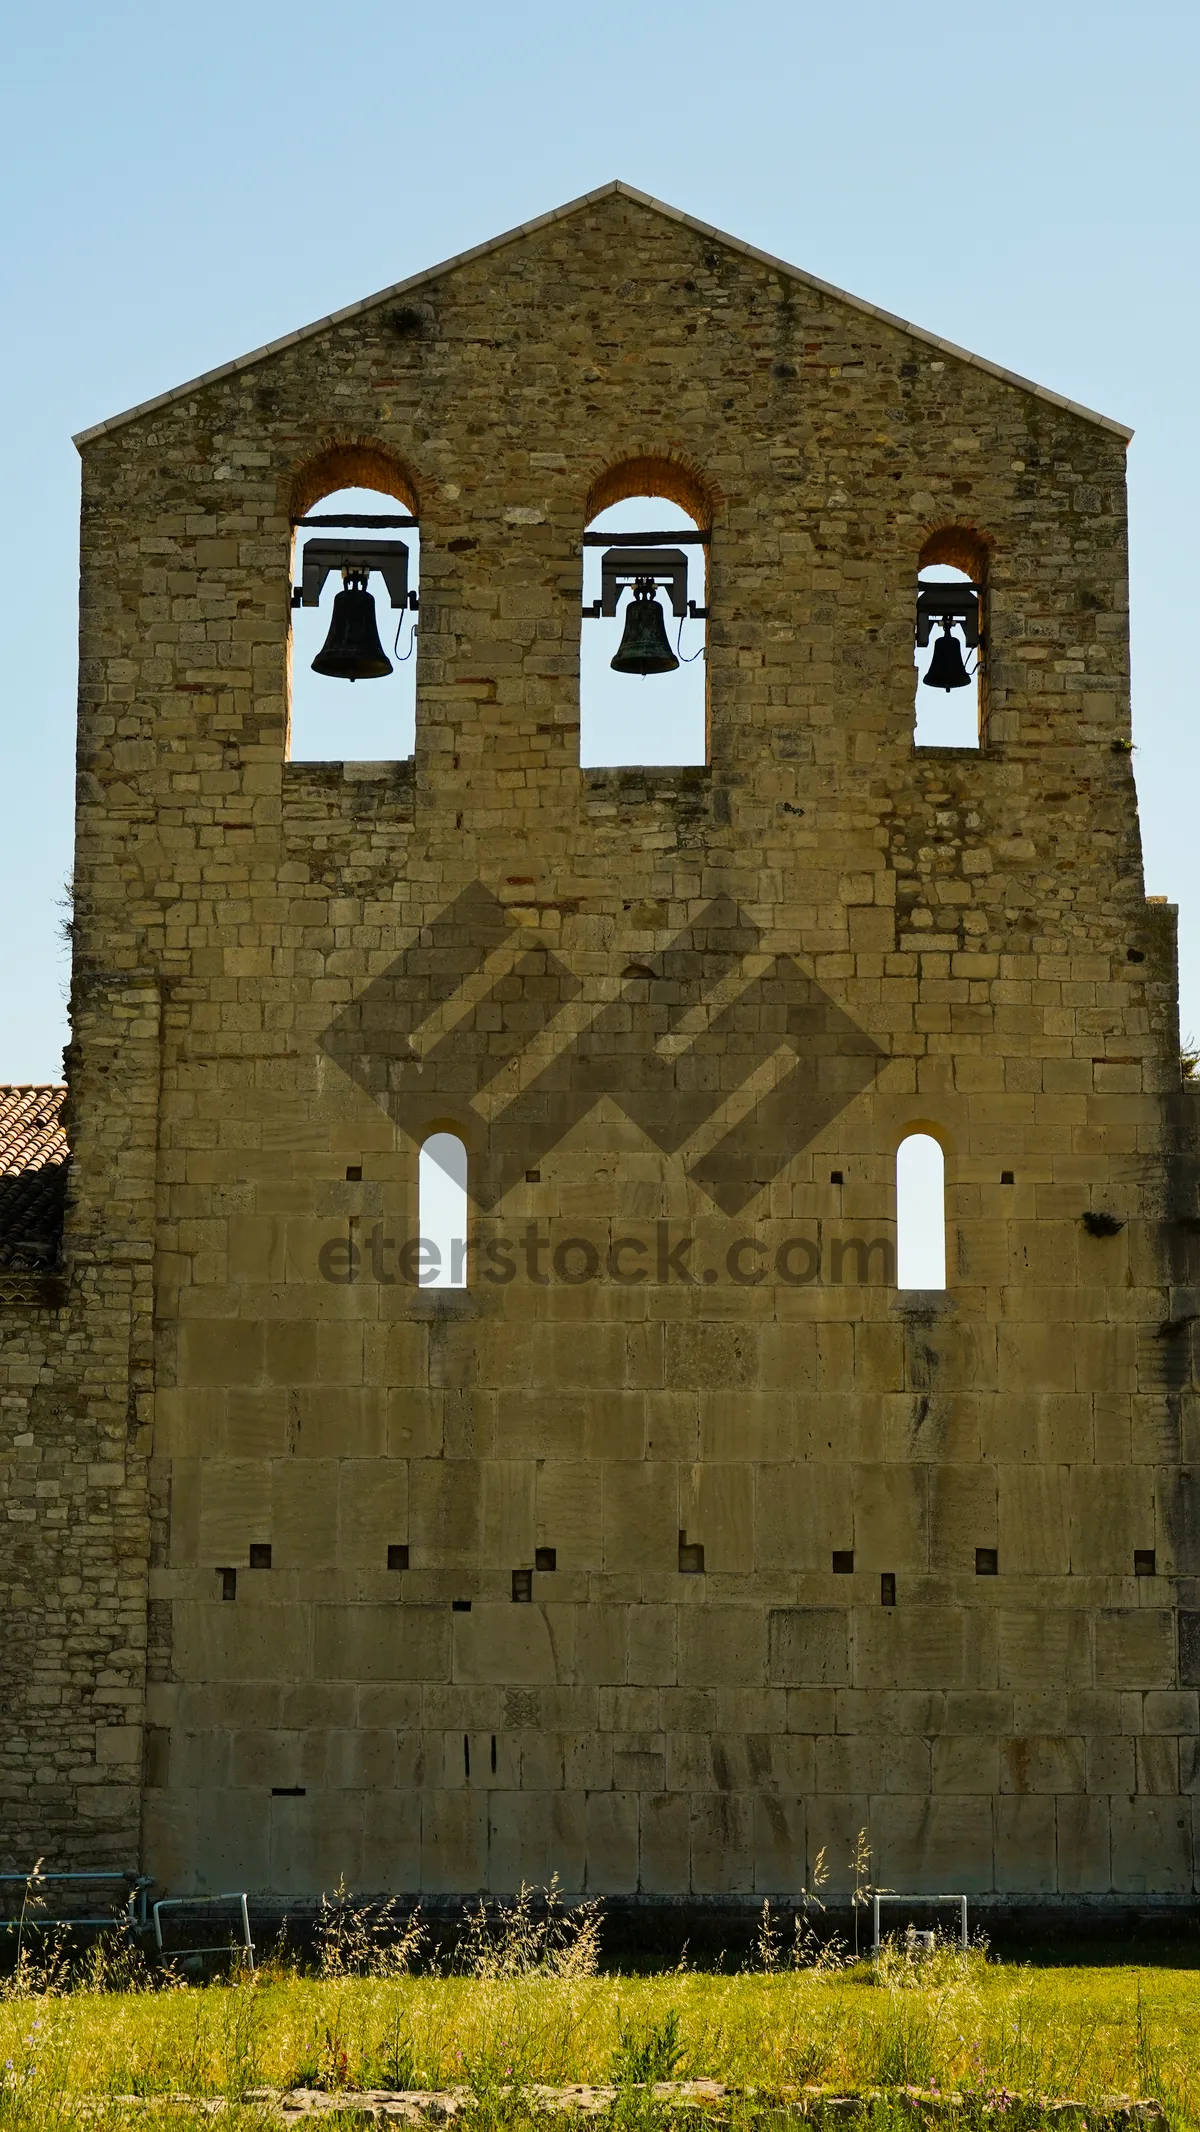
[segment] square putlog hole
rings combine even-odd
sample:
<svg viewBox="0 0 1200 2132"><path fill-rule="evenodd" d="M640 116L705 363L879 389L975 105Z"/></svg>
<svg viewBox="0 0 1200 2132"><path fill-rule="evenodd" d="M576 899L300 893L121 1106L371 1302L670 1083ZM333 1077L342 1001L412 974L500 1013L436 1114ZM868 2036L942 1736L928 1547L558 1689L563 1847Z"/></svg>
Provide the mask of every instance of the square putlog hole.
<svg viewBox="0 0 1200 2132"><path fill-rule="evenodd" d="M527 1568L512 1570L511 1595L513 1603L532 1603L532 1570Z"/></svg>
<svg viewBox="0 0 1200 2132"><path fill-rule="evenodd" d="M1134 1550L1134 1576L1154 1577L1156 1573L1156 1554L1154 1549Z"/></svg>
<svg viewBox="0 0 1200 2132"><path fill-rule="evenodd" d="M221 1581L221 1600L231 1602L236 1600L237 1592L237 1572L235 1567L222 1567L217 1570L217 1574Z"/></svg>
<svg viewBox="0 0 1200 2132"><path fill-rule="evenodd" d="M975 1573L979 1576L996 1576L998 1572L998 1549L987 1547L980 1547L975 1550Z"/></svg>
<svg viewBox="0 0 1200 2132"><path fill-rule="evenodd" d="M249 1567L253 1570L269 1570L272 1566L272 1546L268 1543L251 1543L249 1550Z"/></svg>
<svg viewBox="0 0 1200 2132"><path fill-rule="evenodd" d="M387 1566L389 1571L406 1571L410 1565L409 1543L388 1544L387 1553Z"/></svg>
<svg viewBox="0 0 1200 2132"><path fill-rule="evenodd" d="M854 1555L853 1550L834 1550L832 1554L832 1571L836 1574L854 1574Z"/></svg>
<svg viewBox="0 0 1200 2132"><path fill-rule="evenodd" d="M345 1173L346 1181L358 1182L363 1180L363 1170L361 1165L347 1165Z"/></svg>
<svg viewBox="0 0 1200 2132"><path fill-rule="evenodd" d="M535 1550L535 1567L538 1572L555 1572L557 1566L556 1549L552 1547L540 1547Z"/></svg>
<svg viewBox="0 0 1200 2132"><path fill-rule="evenodd" d="M679 1534L678 1549L678 1569L681 1574L703 1574L705 1569L704 1548L702 1543L688 1542L686 1532L681 1530Z"/></svg>

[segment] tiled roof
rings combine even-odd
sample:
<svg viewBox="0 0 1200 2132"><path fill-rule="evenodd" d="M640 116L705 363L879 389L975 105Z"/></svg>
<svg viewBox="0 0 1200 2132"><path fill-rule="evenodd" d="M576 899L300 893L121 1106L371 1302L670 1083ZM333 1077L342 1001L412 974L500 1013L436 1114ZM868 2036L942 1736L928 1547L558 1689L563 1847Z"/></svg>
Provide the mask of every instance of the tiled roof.
<svg viewBox="0 0 1200 2132"><path fill-rule="evenodd" d="M69 1154L62 1116L67 1090L61 1085L0 1085L0 1272L17 1272L55 1266L59 1254Z"/></svg>

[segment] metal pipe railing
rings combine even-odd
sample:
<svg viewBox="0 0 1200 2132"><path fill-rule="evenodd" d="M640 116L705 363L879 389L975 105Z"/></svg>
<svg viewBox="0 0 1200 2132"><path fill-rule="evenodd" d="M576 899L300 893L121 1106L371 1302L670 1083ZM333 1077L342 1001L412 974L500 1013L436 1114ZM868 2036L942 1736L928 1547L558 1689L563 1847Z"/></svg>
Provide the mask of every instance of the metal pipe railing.
<svg viewBox="0 0 1200 2132"><path fill-rule="evenodd" d="M911 1909L929 1905L952 1904L960 1907L960 1944L963 1949L968 1948L968 1900L965 1895L955 1894L908 1895L889 1893L877 1893L872 1895L874 1932L873 1953L878 1954L881 1942L880 1910L882 1903L903 1904Z"/></svg>
<svg viewBox="0 0 1200 2132"><path fill-rule="evenodd" d="M154 1878L131 1870L93 1870L74 1872L0 1872L0 1890L7 1886L22 1886L27 1895L44 1887L68 1884L120 1883L129 1887L124 1919L113 1911L97 1916L72 1915L53 1917L38 1912L18 1918L0 1920L0 1929L11 1930L24 1923L26 1929L43 1929L54 1926L79 1926L112 1927L126 1921L132 1930L147 1929L147 1892Z"/></svg>

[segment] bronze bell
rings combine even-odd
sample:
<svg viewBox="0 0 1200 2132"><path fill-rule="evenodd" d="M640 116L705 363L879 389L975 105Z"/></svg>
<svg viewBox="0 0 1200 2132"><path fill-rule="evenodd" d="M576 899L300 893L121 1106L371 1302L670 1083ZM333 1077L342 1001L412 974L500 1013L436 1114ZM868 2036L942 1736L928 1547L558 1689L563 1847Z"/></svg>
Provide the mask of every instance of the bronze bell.
<svg viewBox="0 0 1200 2132"><path fill-rule="evenodd" d="M366 588L367 574L361 571L343 571L343 589L335 597L329 631L324 645L312 662L312 671L327 677L350 680L385 677L393 672L392 664L384 652L378 636L374 599Z"/></svg>
<svg viewBox="0 0 1200 2132"><path fill-rule="evenodd" d="M948 691L969 685L972 678L965 666L959 641L952 632L951 622L947 619L943 624L942 633L935 642L932 657L923 678L924 685Z"/></svg>
<svg viewBox="0 0 1200 2132"><path fill-rule="evenodd" d="M644 676L676 670L680 662L670 648L662 608L656 596L656 583L652 577L638 577L634 583L633 597L627 607L622 642L610 665L615 672Z"/></svg>

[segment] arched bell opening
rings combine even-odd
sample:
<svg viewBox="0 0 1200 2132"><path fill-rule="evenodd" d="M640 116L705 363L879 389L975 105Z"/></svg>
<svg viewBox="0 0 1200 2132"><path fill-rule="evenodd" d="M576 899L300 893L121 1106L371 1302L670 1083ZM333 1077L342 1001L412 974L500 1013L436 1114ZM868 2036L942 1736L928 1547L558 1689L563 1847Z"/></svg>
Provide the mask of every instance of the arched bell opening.
<svg viewBox="0 0 1200 2132"><path fill-rule="evenodd" d="M670 461L645 458L626 461L601 476L590 491L583 549L583 619L580 654L580 762L585 767L700 765L708 761L707 618L707 550L712 507L698 479L687 468Z"/></svg>
<svg viewBox="0 0 1200 2132"><path fill-rule="evenodd" d="M914 745L919 746L981 747L986 724L985 663L986 543L971 529L952 525L934 532L926 541L919 557L914 658L916 670Z"/></svg>
<svg viewBox="0 0 1200 2132"><path fill-rule="evenodd" d="M414 755L420 559L419 529L410 485L378 455L365 450L336 453L297 483L293 554L288 757L298 761L394 761Z"/></svg>

